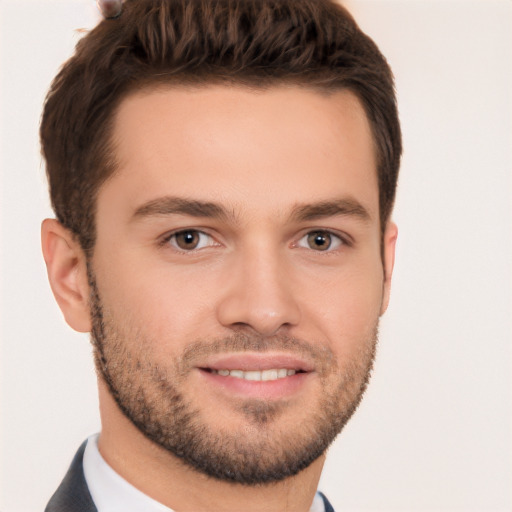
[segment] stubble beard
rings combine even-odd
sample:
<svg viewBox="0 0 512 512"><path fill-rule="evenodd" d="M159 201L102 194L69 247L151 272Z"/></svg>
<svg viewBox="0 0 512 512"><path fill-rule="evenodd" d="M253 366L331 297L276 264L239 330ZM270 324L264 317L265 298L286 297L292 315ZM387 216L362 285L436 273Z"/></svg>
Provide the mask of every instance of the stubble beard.
<svg viewBox="0 0 512 512"><path fill-rule="evenodd" d="M123 323L115 321L102 304L93 272L89 268L90 300L92 327L91 333L96 369L121 411L143 435L196 470L215 479L248 485L268 484L295 475L308 466L325 452L358 407L369 380L376 351L378 318L371 335L361 341L358 357L339 365L333 353L328 349L298 339L280 336L270 338L238 333L229 338L192 342L178 359L164 366L146 356L152 341L135 331L123 332ZM236 405L239 414L243 416L245 428L234 430L215 430L204 418L201 412L183 393L183 383L198 357L220 353L247 351L267 351L272 349L308 356L314 363L322 388L316 402L305 404L311 407L310 414L294 424L295 428L279 429L279 418L287 413L286 403L259 399L240 400ZM131 347L141 347L134 351Z"/></svg>

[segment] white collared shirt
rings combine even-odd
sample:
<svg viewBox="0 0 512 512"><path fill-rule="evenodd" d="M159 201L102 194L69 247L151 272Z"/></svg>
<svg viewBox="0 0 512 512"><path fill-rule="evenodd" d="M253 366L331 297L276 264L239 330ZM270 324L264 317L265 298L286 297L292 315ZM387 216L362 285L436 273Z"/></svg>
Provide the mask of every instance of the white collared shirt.
<svg viewBox="0 0 512 512"><path fill-rule="evenodd" d="M97 444L99 433L88 438L83 460L83 468L86 482L93 501L99 512L173 512L173 510L156 501L140 491L129 483L110 467L100 454ZM318 492L314 498L310 512L325 512L323 501Z"/></svg>

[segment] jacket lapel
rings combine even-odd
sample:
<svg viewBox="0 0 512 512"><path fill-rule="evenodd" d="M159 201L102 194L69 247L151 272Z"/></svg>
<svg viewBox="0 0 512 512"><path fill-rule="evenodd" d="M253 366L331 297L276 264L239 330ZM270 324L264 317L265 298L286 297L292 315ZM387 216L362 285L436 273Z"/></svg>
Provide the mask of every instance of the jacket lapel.
<svg viewBox="0 0 512 512"><path fill-rule="evenodd" d="M73 460L69 469L62 482L50 500L44 512L98 512L95 506L88 489L83 470L83 456L87 440L80 447Z"/></svg>
<svg viewBox="0 0 512 512"><path fill-rule="evenodd" d="M323 493L319 492L324 502L325 512L335 512L334 509Z"/></svg>

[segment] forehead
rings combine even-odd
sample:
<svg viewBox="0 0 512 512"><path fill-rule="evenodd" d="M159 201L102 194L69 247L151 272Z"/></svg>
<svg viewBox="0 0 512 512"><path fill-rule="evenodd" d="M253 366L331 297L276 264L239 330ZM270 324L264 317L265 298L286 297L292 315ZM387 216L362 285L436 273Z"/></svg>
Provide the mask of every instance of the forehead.
<svg viewBox="0 0 512 512"><path fill-rule="evenodd" d="M295 204L319 201L349 195L364 203L371 216L378 217L378 196L375 154L370 126L359 100L348 90L327 94L295 86L280 86L264 90L218 85L193 88L168 87L138 92L123 100L116 114L113 135L118 172L99 190L98 207L104 199L132 211L145 202L164 195L184 197L206 201L222 201L236 210L264 209L272 215Z"/></svg>

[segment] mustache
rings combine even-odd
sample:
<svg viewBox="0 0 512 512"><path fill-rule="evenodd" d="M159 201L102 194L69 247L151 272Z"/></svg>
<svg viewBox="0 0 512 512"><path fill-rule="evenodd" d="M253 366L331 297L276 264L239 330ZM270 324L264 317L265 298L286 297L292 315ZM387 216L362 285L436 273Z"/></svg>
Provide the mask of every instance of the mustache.
<svg viewBox="0 0 512 512"><path fill-rule="evenodd" d="M228 353L257 352L262 353L275 351L300 357L311 363L317 371L324 372L333 367L337 368L337 358L331 349L324 344L311 342L298 338L286 335L262 336L258 334L234 333L233 335L212 340L198 340L189 344L178 358L177 363L179 367L183 369L196 366L197 362L209 356Z"/></svg>

